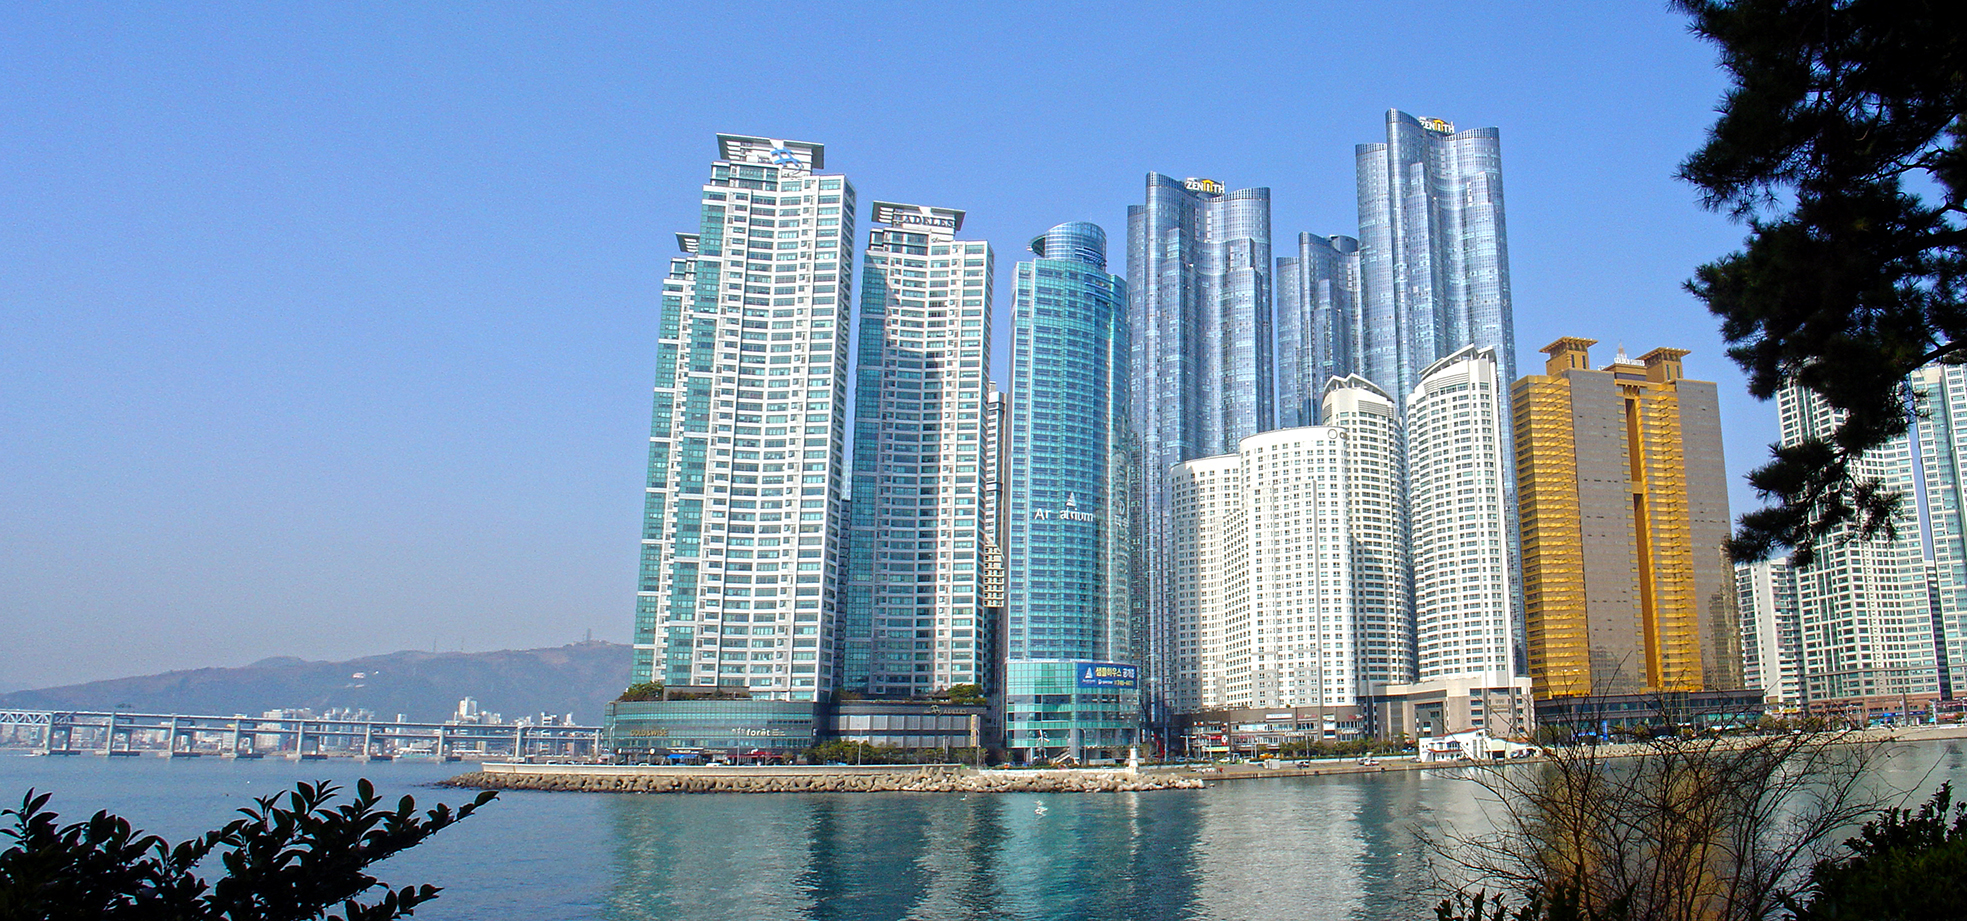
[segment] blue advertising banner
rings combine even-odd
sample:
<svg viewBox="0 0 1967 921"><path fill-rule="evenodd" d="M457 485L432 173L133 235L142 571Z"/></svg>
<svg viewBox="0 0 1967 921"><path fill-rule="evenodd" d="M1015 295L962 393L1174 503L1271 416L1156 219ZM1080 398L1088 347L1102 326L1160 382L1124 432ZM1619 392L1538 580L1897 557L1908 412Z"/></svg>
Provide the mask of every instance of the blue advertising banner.
<svg viewBox="0 0 1967 921"><path fill-rule="evenodd" d="M1078 676L1078 687L1083 688L1099 688L1134 689L1138 688L1138 667L1134 665L1111 663L1089 662L1077 662L1075 666Z"/></svg>

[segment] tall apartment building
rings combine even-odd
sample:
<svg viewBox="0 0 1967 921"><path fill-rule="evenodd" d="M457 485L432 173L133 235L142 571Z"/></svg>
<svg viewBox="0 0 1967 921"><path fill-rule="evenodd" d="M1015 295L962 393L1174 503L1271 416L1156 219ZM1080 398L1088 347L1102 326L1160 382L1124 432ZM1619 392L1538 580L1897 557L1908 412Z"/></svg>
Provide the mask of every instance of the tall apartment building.
<svg viewBox="0 0 1967 921"><path fill-rule="evenodd" d="M1007 515L1006 458L1004 453L1008 443L1008 400L993 382L985 400L982 463L982 511L984 551L984 605L993 611L993 624L1001 631L1001 614L1006 602L1007 576L1004 549L1007 544Z"/></svg>
<svg viewBox="0 0 1967 921"><path fill-rule="evenodd" d="M1864 454L1852 467L1858 480L1875 480L1906 497L1895 520L1897 538L1862 541L1843 530L1821 544L1813 565L1795 570L1796 592L1801 624L1802 696L1807 704L1820 710L1869 709L1875 704L1893 709L1912 699L1930 699L1939 695L1939 666L1932 593L1922 546L1921 508L1932 503L1915 473L1913 439L1923 427ZM1791 445L1813 438L1829 439L1842 415L1810 391L1793 387L1777 392L1782 444Z"/></svg>
<svg viewBox="0 0 1967 921"><path fill-rule="evenodd" d="M1178 179L1149 172L1144 203L1129 208L1127 271L1132 358L1136 382L1131 410L1144 472L1141 536L1149 663L1155 699L1165 698L1179 641L1172 617L1169 484L1164 471L1177 462L1235 451L1241 438L1274 428L1270 193L1266 187L1230 191L1214 179Z"/></svg>
<svg viewBox="0 0 1967 921"><path fill-rule="evenodd" d="M1963 519L1962 501L1967 501L1967 369L1957 365L1931 364L1914 372L1909 380L1921 412L1913 427L1920 458L1920 486L1916 498L1922 516L1924 544L1931 549L1928 562L1929 604L1932 613L1938 689L1948 699L1967 689L1967 520Z"/></svg>
<svg viewBox="0 0 1967 921"><path fill-rule="evenodd" d="M848 326L853 248L854 187L842 176L823 174L822 144L719 134L719 154L700 193L702 222L696 232L677 235L684 254L673 259L663 284L634 645L633 680L743 690L755 701L816 701L832 691L837 570L845 549L842 510Z"/></svg>
<svg viewBox="0 0 1967 921"><path fill-rule="evenodd" d="M1361 676L1348 521L1346 433L1338 428L1313 426L1278 430L1242 439L1237 454L1179 463L1173 470L1180 621L1206 640L1213 655L1204 658L1201 703L1208 708L1349 708L1357 705Z"/></svg>
<svg viewBox="0 0 1967 921"><path fill-rule="evenodd" d="M1511 456L1503 416L1502 368L1496 349L1468 346L1426 367L1407 403L1405 425L1408 450L1408 483L1415 608L1417 678L1421 682L1453 677L1490 676L1502 684L1512 675L1515 615L1511 590L1512 548L1506 466Z"/></svg>
<svg viewBox="0 0 1967 921"><path fill-rule="evenodd" d="M1181 462L1167 471L1172 480L1173 605L1168 632L1172 638L1170 680L1165 689L1166 703L1176 714L1236 707L1228 682L1229 674L1248 675L1252 668L1250 604L1249 525L1241 454L1226 454Z"/></svg>
<svg viewBox="0 0 1967 921"><path fill-rule="evenodd" d="M1774 559L1755 563L1738 563L1734 569L1742 631L1744 686L1761 690L1767 704L1793 706L1802 701L1801 614L1798 604L1795 573L1786 560Z"/></svg>
<svg viewBox="0 0 1967 921"><path fill-rule="evenodd" d="M1322 415L1328 425L1345 432L1351 591L1362 692L1377 686L1412 683L1416 678L1415 647L1406 479L1407 471L1406 441L1397 402L1382 389L1356 374L1330 380L1324 394Z"/></svg>
<svg viewBox="0 0 1967 921"><path fill-rule="evenodd" d="M1731 530L1716 384L1683 378L1684 349L1658 348L1632 362L1623 351L1604 369L1590 368L1588 350L1595 340L1565 336L1542 350L1549 355L1545 373L1516 380L1512 395L1530 677L1538 699L1740 689L1743 685L1734 575L1721 550Z"/></svg>
<svg viewBox="0 0 1967 921"><path fill-rule="evenodd" d="M1504 381L1515 379L1514 340L1498 130L1492 127L1458 131L1447 121L1388 110L1386 142L1356 146L1360 259L1359 353L1353 370L1397 395L1412 393L1429 365L1468 345L1495 350Z"/></svg>
<svg viewBox="0 0 1967 921"><path fill-rule="evenodd" d="M1358 313L1360 257L1359 240L1345 236L1323 237L1300 232L1296 255L1277 258L1275 308L1274 313L1277 408L1277 420L1280 427L1307 426L1323 422L1318 416L1323 390L1330 379L1358 373L1358 357L1363 349L1363 330Z"/></svg>
<svg viewBox="0 0 1967 921"><path fill-rule="evenodd" d="M841 634L843 687L875 697L924 697L957 684L988 684L995 650L985 582L992 541L984 495L993 463L985 451L993 255L988 242L959 240L964 211L875 201L863 269L854 438L853 534Z"/></svg>
<svg viewBox="0 0 1967 921"><path fill-rule="evenodd" d="M1010 419L1008 581L1005 639L1005 713L1007 746L1016 760L1051 758L1066 752L1078 758L1123 758L1139 738L1140 629L1133 616L1133 445L1128 436L1130 361L1126 282L1106 272L1104 231L1090 223L1074 222L1055 226L1030 244L1036 259L1017 264Z"/></svg>

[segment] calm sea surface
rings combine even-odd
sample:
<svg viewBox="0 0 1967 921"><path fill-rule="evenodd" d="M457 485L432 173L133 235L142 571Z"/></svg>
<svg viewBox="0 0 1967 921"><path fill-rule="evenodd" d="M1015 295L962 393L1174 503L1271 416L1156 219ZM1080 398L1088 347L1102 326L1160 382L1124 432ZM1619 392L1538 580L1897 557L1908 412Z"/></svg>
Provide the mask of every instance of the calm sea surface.
<svg viewBox="0 0 1967 921"><path fill-rule="evenodd" d="M625 795L508 792L478 815L380 867L379 876L392 885L432 882L446 891L416 916L420 919L1003 919L1430 919L1435 898L1414 830L1485 831L1497 810L1469 780L1449 775L1401 771L1375 775L1231 781L1204 790L1102 795ZM388 799L410 792L422 804L467 800L469 792L424 786L474 766L454 764L120 759L27 757L0 752L0 799L12 807L29 786L56 794L50 806L71 822L102 808L122 814L147 831L178 839L227 822L232 810L302 780L328 779L347 787L367 775ZM1946 778L1967 787L1967 743L1939 741L1896 746L1875 773L1880 785L1928 792Z"/></svg>

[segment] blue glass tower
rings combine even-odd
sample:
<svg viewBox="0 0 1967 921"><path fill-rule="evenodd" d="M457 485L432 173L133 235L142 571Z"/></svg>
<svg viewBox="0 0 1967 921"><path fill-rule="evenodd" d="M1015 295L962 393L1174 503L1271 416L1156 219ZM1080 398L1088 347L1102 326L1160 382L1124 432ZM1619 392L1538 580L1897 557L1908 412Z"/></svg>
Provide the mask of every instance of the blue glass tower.
<svg viewBox="0 0 1967 921"><path fill-rule="evenodd" d="M1277 293L1275 315L1277 416L1279 428L1320 425L1320 402L1329 380L1357 373L1356 359L1361 350L1357 309L1359 242L1350 236L1321 236L1299 233L1297 255L1277 258Z"/></svg>
<svg viewBox="0 0 1967 921"><path fill-rule="evenodd" d="M1068 754L1078 759L1122 758L1139 739L1140 627L1133 618L1133 449L1129 432L1130 341L1125 281L1106 272L1104 230L1090 223L1074 222L1056 226L1030 243L1037 259L1016 265L1009 483L1008 592L1005 630L1005 712L1007 745L1015 760L1036 760Z"/></svg>
<svg viewBox="0 0 1967 921"><path fill-rule="evenodd" d="M1450 122L1388 110L1386 142L1356 146L1360 265L1360 353L1354 370L1405 402L1427 366L1467 345L1498 349L1503 381L1515 380L1514 341L1498 129L1490 127L1457 131Z"/></svg>
<svg viewBox="0 0 1967 921"><path fill-rule="evenodd" d="M1147 175L1144 203L1129 207L1127 266L1131 355L1136 376L1130 411L1142 464L1140 543L1143 582L1139 592L1147 626L1143 638L1151 676L1149 690L1156 724L1164 723L1167 702L1176 696L1184 639L1193 649L1193 630L1175 615L1170 485L1166 473L1172 465L1196 458L1234 452L1243 438L1275 428L1270 190L1262 187L1231 190L1212 178L1179 179L1153 172Z"/></svg>

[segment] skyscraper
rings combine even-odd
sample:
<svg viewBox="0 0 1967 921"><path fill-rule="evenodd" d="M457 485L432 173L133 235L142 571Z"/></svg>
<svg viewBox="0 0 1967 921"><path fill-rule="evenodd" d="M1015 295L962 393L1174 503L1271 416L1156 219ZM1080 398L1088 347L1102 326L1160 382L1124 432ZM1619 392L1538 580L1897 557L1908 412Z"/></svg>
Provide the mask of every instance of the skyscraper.
<svg viewBox="0 0 1967 921"><path fill-rule="evenodd" d="M1907 496L1894 519L1895 539L1858 540L1845 529L1820 545L1814 564L1794 570L1801 624L1802 696L1814 708L1836 711L1848 707L1861 711L1876 703L1895 710L1910 698L1935 698L1939 692L1939 665L1927 564L1923 557L1919 508L1931 500L1923 496L1913 463L1915 430L1863 455L1853 464L1852 473L1859 481L1878 480L1885 489ZM1792 386L1777 393L1783 445L1793 445L1812 438L1829 438L1842 416L1812 392Z"/></svg>
<svg viewBox="0 0 1967 921"><path fill-rule="evenodd" d="M1345 377L1359 372L1358 359L1363 346L1358 314L1359 268L1359 241L1347 236L1322 237L1300 232L1296 256L1278 257L1275 315L1277 416L1280 427L1318 425L1320 402L1327 382L1334 377Z"/></svg>
<svg viewBox="0 0 1967 921"><path fill-rule="evenodd" d="M1518 379L1512 390L1530 676L1539 699L1742 688L1740 635L1733 600L1736 580L1721 551L1731 529L1716 385L1682 377L1683 350L1660 347L1631 362L1623 351L1604 369L1591 369L1587 350L1596 341L1565 336L1542 350L1550 356L1545 373Z"/></svg>
<svg viewBox="0 0 1967 921"><path fill-rule="evenodd" d="M1913 428L1919 451L1919 489L1915 497L1924 524L1923 544L1931 549L1927 574L1939 692L1950 699L1967 687L1967 514L1961 503L1967 500L1967 366L1934 364L1917 369L1909 378L1920 412Z"/></svg>
<svg viewBox="0 0 1967 921"><path fill-rule="evenodd" d="M1415 681L1415 648L1406 481L1407 468L1406 441L1397 403L1387 392L1356 374L1330 380L1324 394L1322 414L1326 424L1345 432L1351 591L1362 693L1376 685L1405 684Z"/></svg>
<svg viewBox="0 0 1967 921"><path fill-rule="evenodd" d="M1105 234L1096 224L1075 222L1058 225L1030 243L1037 259L1017 264L1010 421L1005 707L1007 746L1018 760L1058 756L1119 758L1139 739L1139 627L1133 620L1132 476L1134 456L1128 425L1130 387L1126 283L1105 271Z"/></svg>
<svg viewBox="0 0 1967 921"><path fill-rule="evenodd" d="M988 243L959 241L964 211L875 201L863 272L854 445L853 540L841 637L843 686L872 696L923 697L958 684L988 683L995 631L983 599L986 550L992 547L982 501L992 462L984 453L984 419L990 347L992 254Z"/></svg>
<svg viewBox="0 0 1967 921"><path fill-rule="evenodd" d="M1734 568L1742 627L1744 686L1761 690L1767 703L1793 705L1802 702L1801 621L1795 574L1785 559L1774 559L1753 563L1739 563Z"/></svg>
<svg viewBox="0 0 1967 921"><path fill-rule="evenodd" d="M754 701L816 701L831 691L837 569L843 552L842 487L846 415L847 325L851 284L854 190L844 177L815 174L824 166L820 144L719 134L719 154L700 193L702 222L696 232L677 235L684 254L673 259L663 286L634 646L633 680L745 690Z"/></svg>
<svg viewBox="0 0 1967 921"><path fill-rule="evenodd" d="M1406 424L1418 681L1480 675L1501 687L1513 673L1515 615L1510 580L1513 563L1506 467L1512 455L1504 426L1500 360L1495 349L1469 346L1426 367L1407 401Z"/></svg>
<svg viewBox="0 0 1967 921"><path fill-rule="evenodd" d="M1504 381L1515 379L1514 342L1498 130L1492 127L1456 131L1450 122L1388 110L1386 142L1357 145L1360 271L1359 374L1397 394L1411 394L1427 366L1465 346L1495 349Z"/></svg>
<svg viewBox="0 0 1967 921"><path fill-rule="evenodd" d="M985 606L993 610L993 627L1001 632L1001 613L1006 601L1007 577L1005 556L1007 515L1006 460L1004 452L1008 442L1008 402L1005 395L993 382L986 397L983 429L984 443L982 466L983 471L982 512L985 545L984 574ZM996 658L1001 660L1002 645L994 646L1000 653Z"/></svg>
<svg viewBox="0 0 1967 921"><path fill-rule="evenodd" d="M1275 430L1243 439L1236 454L1187 461L1169 471L1173 481L1179 636L1201 640L1210 650L1196 682L1177 682L1177 707L1189 703L1191 683L1200 690L1198 703L1212 708L1354 707L1360 690L1361 670L1351 568L1346 432L1334 427L1314 426Z"/></svg>
<svg viewBox="0 0 1967 921"><path fill-rule="evenodd" d="M1169 679L1163 689L1167 706L1179 714L1234 706L1228 675L1247 675L1250 668L1249 577L1249 516L1246 508L1241 454L1229 454L1195 459L1175 465L1167 473L1173 478L1170 539L1174 561L1171 588L1173 603L1167 632L1171 638ZM1236 692L1247 698L1247 681Z"/></svg>
<svg viewBox="0 0 1967 921"><path fill-rule="evenodd" d="M1178 179L1149 172L1144 204L1129 207L1127 271L1133 366L1137 381L1131 409L1144 469L1142 543L1151 668L1156 685L1169 683L1175 639L1171 624L1168 467L1188 459L1234 452L1242 438L1274 428L1271 237L1268 188L1226 191L1222 183L1209 179Z"/></svg>

